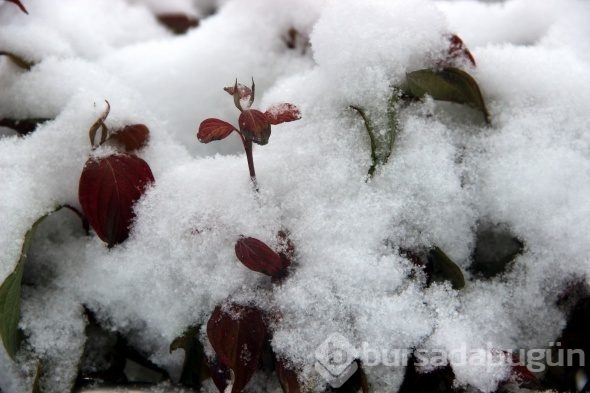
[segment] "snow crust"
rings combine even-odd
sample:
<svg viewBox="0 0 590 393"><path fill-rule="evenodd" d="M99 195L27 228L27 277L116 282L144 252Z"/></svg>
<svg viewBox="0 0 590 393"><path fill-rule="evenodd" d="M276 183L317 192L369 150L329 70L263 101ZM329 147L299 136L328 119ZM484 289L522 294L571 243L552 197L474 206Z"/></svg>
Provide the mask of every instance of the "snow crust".
<svg viewBox="0 0 590 393"><path fill-rule="evenodd" d="M43 382L47 391L62 392L71 388L84 341L83 305L94 311L101 322L122 333L173 375L178 375L183 360L167 348L189 326L204 325L215 306L230 298L281 314L271 327L274 352L298 370L314 392L326 386L314 369L314 350L333 332L341 333L358 349L365 345L387 351L414 348L453 350L465 343L468 349L504 348L544 348L558 336L566 321L555 301L572 280L588 281L590 245L590 147L588 105L590 98L589 4L581 0L511 0L504 2L401 0L184 1L66 0L55 2L27 0L28 17L11 4L0 3L0 48L38 63L27 73L0 57L0 118L53 118L25 138L0 129L0 283L12 272L20 253L24 235L36 219L61 204L77 205L78 178L91 151L87 131L109 100L112 110L106 123L116 126L143 122L151 130L149 145L138 154L150 164L157 182L136 205L137 218L128 241L109 250L96 236L85 237L67 211L57 213L40 226L28 259L20 325L35 356L48 363L54 378ZM461 36L478 62L469 72L477 79L493 119L489 128L465 110L428 100L399 109L401 130L389 161L367 180L371 149L363 122L348 105L363 106L376 120L383 116L392 86L399 86L408 72L432 66L448 46L444 36L452 32ZM264 110L273 103L290 102L300 107L303 119L273 127L269 145L255 147L254 157L260 193L253 192L238 137L204 146L194 137L200 120L215 116L237 125L237 113L224 88L237 78L246 85L252 76L256 80L257 108ZM526 244L510 271L487 281L469 274L476 229L480 222L502 223ZM280 287L238 263L233 250L239 235L256 237L274 247L280 229L288 230L297 251L290 277ZM462 268L468 285L458 292L445 283L425 287L425 278L399 250L439 246ZM457 385L489 393L510 376L509 366L487 367L453 365ZM0 347L0 390L7 392L27 391L34 360L26 359L17 367ZM394 392L402 383L405 368L378 366L364 368L375 392ZM199 27L175 37L153 17L158 12L185 12L202 17ZM283 40L293 26L312 46L288 49ZM258 374L251 383L255 391L280 391L277 381ZM210 382L203 391L216 391Z"/></svg>

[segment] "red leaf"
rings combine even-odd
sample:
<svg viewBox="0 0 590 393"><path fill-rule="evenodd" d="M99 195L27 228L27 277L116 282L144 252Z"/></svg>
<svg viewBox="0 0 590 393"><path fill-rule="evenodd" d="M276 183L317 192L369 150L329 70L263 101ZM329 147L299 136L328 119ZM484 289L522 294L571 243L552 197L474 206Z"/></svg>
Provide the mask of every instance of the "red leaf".
<svg viewBox="0 0 590 393"><path fill-rule="evenodd" d="M171 13L167 14L161 14L156 16L159 22L171 30L175 34L180 35L186 33L190 29L199 26L199 19L194 16L189 15L181 13Z"/></svg>
<svg viewBox="0 0 590 393"><path fill-rule="evenodd" d="M474 57L464 44L460 37L454 34L449 37L449 46L447 58L443 62L445 67L451 66L457 61L462 59L466 60L470 63L475 67L476 63Z"/></svg>
<svg viewBox="0 0 590 393"><path fill-rule="evenodd" d="M24 6L21 2L20 0L5 0L7 1L16 4L21 10L23 12L26 14L28 14L28 12Z"/></svg>
<svg viewBox="0 0 590 393"><path fill-rule="evenodd" d="M303 393L304 391L298 379L296 372L291 369L286 367L283 361L279 359L275 364L276 372L282 388L284 393Z"/></svg>
<svg viewBox="0 0 590 393"><path fill-rule="evenodd" d="M236 130L236 128L230 124L224 121L217 119L213 118L209 118L200 123L199 130L198 129L197 137L201 143L208 143L212 141L219 140L223 139L230 135L232 131Z"/></svg>
<svg viewBox="0 0 590 393"><path fill-rule="evenodd" d="M207 324L207 332L208 338L220 361L223 365L232 369L234 375L232 393L239 393L245 387L258 367L267 337L267 331L262 313L259 309L249 306L233 304L223 307L217 305Z"/></svg>
<svg viewBox="0 0 590 393"><path fill-rule="evenodd" d="M511 365L512 367L510 379L511 381L516 383L519 385L531 383L537 383L538 381L537 377L529 370L525 364L521 363L519 358L515 353L511 353ZM510 354L506 351L502 351L506 355Z"/></svg>
<svg viewBox="0 0 590 393"><path fill-rule="evenodd" d="M277 252L281 258L282 263L284 268L278 275L272 277L272 282L278 284L279 284L288 276L288 272L286 268L290 266L295 256L295 247L289 236L289 232L286 230L279 230L277 234Z"/></svg>
<svg viewBox="0 0 590 393"><path fill-rule="evenodd" d="M265 113L265 115L270 123L270 124L274 125L282 123L287 122L293 121L301 119L301 115L300 111L297 106L289 103L273 104Z"/></svg>
<svg viewBox="0 0 590 393"><path fill-rule="evenodd" d="M151 170L147 163L137 156L125 154L117 154L95 159L89 159L82 172L79 183L79 200L84 214L100 239L106 242L110 247L125 240L129 234L129 228L134 218L133 205L141 197L145 190L154 180Z"/></svg>
<svg viewBox="0 0 590 393"><path fill-rule="evenodd" d="M142 124L135 124L126 126L120 130L112 134L110 138L115 140L124 145L126 151L130 151L137 150L145 146L149 139L149 131L148 127Z"/></svg>
<svg viewBox="0 0 590 393"><path fill-rule="evenodd" d="M214 383L220 392L224 392L226 388L231 381L231 373L229 368L224 365L220 363L218 355L211 359L206 359L207 365L209 369L209 373Z"/></svg>
<svg viewBox="0 0 590 393"><path fill-rule="evenodd" d="M269 247L263 242L257 239L250 237L239 239L235 245L235 252L237 257L245 266L254 271L262 273L271 276L271 277L281 275L288 266L288 260L283 258Z"/></svg>
<svg viewBox="0 0 590 393"><path fill-rule="evenodd" d="M237 83L237 89L239 94L239 98L241 99L245 99L251 96L252 92L251 88L242 84ZM236 90L235 86L224 87L224 91L233 96L234 95Z"/></svg>
<svg viewBox="0 0 590 393"><path fill-rule="evenodd" d="M263 145L267 144L271 133L271 125L265 114L258 110L252 109L242 111L239 117L239 122L240 130L246 139L258 144Z"/></svg>

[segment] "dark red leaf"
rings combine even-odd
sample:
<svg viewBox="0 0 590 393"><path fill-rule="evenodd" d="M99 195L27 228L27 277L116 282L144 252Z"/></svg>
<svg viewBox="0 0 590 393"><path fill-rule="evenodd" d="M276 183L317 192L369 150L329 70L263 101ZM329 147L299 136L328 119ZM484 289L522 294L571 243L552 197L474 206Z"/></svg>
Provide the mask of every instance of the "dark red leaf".
<svg viewBox="0 0 590 393"><path fill-rule="evenodd" d="M246 139L258 144L263 145L267 144L271 133L271 125L265 114L258 110L250 109L249 110L245 110L240 114L239 121L240 130Z"/></svg>
<svg viewBox="0 0 590 393"><path fill-rule="evenodd" d="M538 383L537 377L529 370L525 364L521 362L519 358L516 354L507 352L508 351L501 351L507 356L511 355L510 363L512 367L510 378L509 380L519 385L534 384Z"/></svg>
<svg viewBox="0 0 590 393"><path fill-rule="evenodd" d="M247 267L252 270L271 276L271 277L280 275L288 265L288 260L284 259L263 242L257 239L250 237L239 239L235 245L235 252L238 259Z"/></svg>
<svg viewBox="0 0 590 393"><path fill-rule="evenodd" d="M197 137L201 143L208 143L212 141L219 140L223 139L230 135L232 131L236 130L236 128L230 124L224 121L217 119L213 118L209 118L200 123L199 130L198 129Z"/></svg>
<svg viewBox="0 0 590 393"><path fill-rule="evenodd" d="M178 35L186 33L190 29L199 26L199 19L194 16L187 15L182 13L172 13L168 14L161 14L156 16L159 22L168 28L173 32Z"/></svg>
<svg viewBox="0 0 590 393"><path fill-rule="evenodd" d="M129 234L129 228L134 218L133 205L141 197L145 190L154 180L151 170L147 163L137 156L125 154L117 154L96 159L92 158L87 161L80 178L79 185L79 200L84 214L100 239L106 242L110 247L125 240Z"/></svg>
<svg viewBox="0 0 590 393"><path fill-rule="evenodd" d="M261 310L253 307L236 304L232 304L225 306L217 306L207 324L207 332L208 338L221 363L233 371L233 380L232 393L239 393L245 387L258 367L265 344L267 335L267 331Z"/></svg>
<svg viewBox="0 0 590 393"><path fill-rule="evenodd" d="M297 106L289 103L273 104L265 113L265 115L268 120L270 124L274 125L282 123L287 122L293 121L301 119L301 115L300 111Z"/></svg>
<svg viewBox="0 0 590 393"><path fill-rule="evenodd" d="M237 83L237 90L239 94L239 98L241 99L245 99L251 96L252 92L251 88L242 84ZM235 86L224 87L224 91L233 96L235 94L236 88Z"/></svg>
<svg viewBox="0 0 590 393"><path fill-rule="evenodd" d="M280 359L275 363L276 371L277 375L284 393L305 393L298 379L296 372L289 368L285 366L284 362Z"/></svg>
<svg viewBox="0 0 590 393"><path fill-rule="evenodd" d="M290 27L283 39L288 49L295 49L297 44L297 38L300 34L294 27Z"/></svg>
<svg viewBox="0 0 590 393"><path fill-rule="evenodd" d="M443 62L445 67L451 66L458 60L466 60L470 63L475 67L476 63L474 57L464 44L460 37L454 34L449 37L449 46L447 59Z"/></svg>
<svg viewBox="0 0 590 393"><path fill-rule="evenodd" d="M28 12L24 6L21 2L20 0L5 0L7 1L16 4L21 10L23 12L26 14L28 14Z"/></svg>
<svg viewBox="0 0 590 393"><path fill-rule="evenodd" d="M288 230L280 229L277 234L277 239L279 251L279 254L284 254L287 259L292 260L295 254L295 246L290 238L290 234Z"/></svg>
<svg viewBox="0 0 590 393"><path fill-rule="evenodd" d="M137 150L145 146L149 139L149 131L148 127L142 124L135 124L126 126L120 130L112 134L111 134L110 138L115 140L120 143L124 146L126 151L130 151Z"/></svg>
<svg viewBox="0 0 590 393"><path fill-rule="evenodd" d="M231 373L229 368L222 364L217 356L212 359L207 359L207 364L209 369L209 373L214 383L220 392L224 392L228 385L231 381Z"/></svg>

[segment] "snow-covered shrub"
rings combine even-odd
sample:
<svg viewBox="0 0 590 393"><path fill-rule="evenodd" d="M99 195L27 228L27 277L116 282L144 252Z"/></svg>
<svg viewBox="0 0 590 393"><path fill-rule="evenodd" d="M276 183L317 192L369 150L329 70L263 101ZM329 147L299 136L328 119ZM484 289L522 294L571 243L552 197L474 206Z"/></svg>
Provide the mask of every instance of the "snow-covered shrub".
<svg viewBox="0 0 590 393"><path fill-rule="evenodd" d="M510 0L503 2L420 0L177 0L173 1L133 0L0 1L0 337L0 390L6 393L33 391L65 392L89 384L147 384L161 391L188 389L264 392L323 391L403 392L422 391L517 391L525 388L575 390L587 383L588 367L551 366L560 351L583 350L587 353L590 192L590 56L589 3L583 0ZM246 176L242 145L256 157L256 182ZM256 80L257 110L240 106L249 100L248 89L236 82ZM347 352L342 364L330 370L334 356ZM234 124L235 113L228 91L243 116ZM400 365L386 356L399 354Z"/></svg>

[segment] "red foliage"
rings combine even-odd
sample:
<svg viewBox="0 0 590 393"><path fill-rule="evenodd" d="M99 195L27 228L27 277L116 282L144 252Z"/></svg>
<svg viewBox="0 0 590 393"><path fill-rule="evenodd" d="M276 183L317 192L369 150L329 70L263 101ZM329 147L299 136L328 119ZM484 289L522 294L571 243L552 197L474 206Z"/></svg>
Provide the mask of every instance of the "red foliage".
<svg viewBox="0 0 590 393"><path fill-rule="evenodd" d="M237 257L245 266L254 271L268 275L272 277L281 275L289 265L288 259L282 257L263 242L257 239L250 237L239 239L235 245L235 252Z"/></svg>
<svg viewBox="0 0 590 393"><path fill-rule="evenodd" d="M137 156L126 154L116 154L96 159L92 158L87 161L80 178L79 185L79 200L84 214L100 239L106 242L110 247L125 240L129 234L129 228L134 218L133 205L143 194L145 190L154 180L151 170L147 163Z"/></svg>
<svg viewBox="0 0 590 393"><path fill-rule="evenodd" d="M268 120L272 125L298 120L301 118L301 113L297 106L289 103L273 104L265 113Z"/></svg>
<svg viewBox="0 0 590 393"><path fill-rule="evenodd" d="M448 55L444 62L447 67L449 64L461 59L466 60L470 63L475 67L476 63L474 58L470 51L469 51L460 37L454 34L449 37L449 44Z"/></svg>
<svg viewBox="0 0 590 393"><path fill-rule="evenodd" d="M267 144L271 133L271 126L265 114L258 110L254 109L249 109L242 112L239 117L239 126L241 132L246 139L258 144L263 145Z"/></svg>
<svg viewBox="0 0 590 393"><path fill-rule="evenodd" d="M247 384L258 367L267 337L267 331L262 312L257 308L236 304L232 304L225 306L217 306L207 324L207 336L222 365L231 369L234 375L232 393L240 393Z"/></svg>
<svg viewBox="0 0 590 393"><path fill-rule="evenodd" d="M252 89L249 87L238 83L237 86L237 90L239 95L239 99L244 99L250 97L252 94ZM233 96L235 94L236 90L236 86L230 86L224 88L224 91Z"/></svg>
<svg viewBox="0 0 590 393"><path fill-rule="evenodd" d="M200 142L204 143L208 143L212 141L219 140L223 139L230 135L232 131L236 130L234 126L224 121L217 119L213 118L209 118L201 122L197 135Z"/></svg>
<svg viewBox="0 0 590 393"><path fill-rule="evenodd" d="M193 16L188 15L181 13L169 13L165 14L161 14L157 15L157 20L168 28L173 32L178 35L186 33L189 29L197 27L199 24L199 19Z"/></svg>
<svg viewBox="0 0 590 393"><path fill-rule="evenodd" d="M146 125L140 124L132 124L134 125L129 125L116 132L111 135L111 138L117 141L123 145L128 152L130 151L137 150L145 146L149 139L149 130Z"/></svg>
<svg viewBox="0 0 590 393"><path fill-rule="evenodd" d="M276 373L281 385L283 392L294 393L303 393L304 391L302 386L298 379L296 372L289 368L285 366L284 362L279 359L275 364Z"/></svg>

